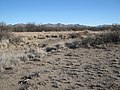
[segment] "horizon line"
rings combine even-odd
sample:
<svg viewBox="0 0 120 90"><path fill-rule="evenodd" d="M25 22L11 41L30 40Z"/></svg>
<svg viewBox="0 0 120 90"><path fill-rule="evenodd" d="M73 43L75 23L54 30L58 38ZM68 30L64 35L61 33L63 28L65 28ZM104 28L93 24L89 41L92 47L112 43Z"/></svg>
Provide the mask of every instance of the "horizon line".
<svg viewBox="0 0 120 90"><path fill-rule="evenodd" d="M27 22L22 22L10 23L2 21L0 21L0 24L2 22L6 24L6 25L10 25L11 23L11 25L20 24L28 24L29 23L37 25L38 24L42 24L40 25L44 24L42 25L47 24L58 24L71 25L69 24L73 25L77 24L85 26L96 26L109 25L120 25L120 23L106 23L93 25L91 24L87 24L73 23L64 23L58 22L54 23L48 22L49 23L44 22L46 23L40 22L29 21Z"/></svg>

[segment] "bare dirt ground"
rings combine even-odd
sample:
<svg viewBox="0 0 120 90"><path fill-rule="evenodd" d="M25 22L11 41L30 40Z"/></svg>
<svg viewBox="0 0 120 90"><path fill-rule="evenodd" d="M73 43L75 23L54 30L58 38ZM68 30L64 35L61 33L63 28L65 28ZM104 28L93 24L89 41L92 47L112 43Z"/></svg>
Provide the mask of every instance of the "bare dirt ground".
<svg viewBox="0 0 120 90"><path fill-rule="evenodd" d="M65 46L65 43L73 41L75 39L63 39L56 37L53 38L49 37L51 38L46 38L42 39L38 38L30 39L26 41L21 43L17 46L12 45L11 44L9 48L3 49L0 52L0 90L120 90L120 45L111 44L110 46L105 49L89 48L90 49L85 48L81 48L71 49ZM25 33L23 36L30 35Z"/></svg>

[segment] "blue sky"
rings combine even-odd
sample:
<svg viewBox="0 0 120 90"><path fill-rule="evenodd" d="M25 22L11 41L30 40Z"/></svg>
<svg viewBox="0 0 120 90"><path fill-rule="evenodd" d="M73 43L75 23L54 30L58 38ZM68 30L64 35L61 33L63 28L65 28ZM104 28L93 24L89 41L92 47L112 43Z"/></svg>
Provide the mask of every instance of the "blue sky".
<svg viewBox="0 0 120 90"><path fill-rule="evenodd" d="M13 24L18 23L25 23L29 22L44 23L66 23L64 24L76 23L86 25L94 25L109 24L116 23L120 24L120 0L0 0L0 21L3 21L9 24L9 23Z"/></svg>

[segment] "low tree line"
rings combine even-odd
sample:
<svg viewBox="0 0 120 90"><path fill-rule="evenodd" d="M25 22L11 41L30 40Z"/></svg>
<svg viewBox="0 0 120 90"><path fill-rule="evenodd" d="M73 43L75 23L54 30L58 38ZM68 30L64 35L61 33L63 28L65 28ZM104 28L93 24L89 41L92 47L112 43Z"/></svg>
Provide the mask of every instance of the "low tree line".
<svg viewBox="0 0 120 90"><path fill-rule="evenodd" d="M14 24L14 25L3 23L5 22L0 22L0 31L6 31L21 32L41 32L46 31L44 32L51 31L76 31L87 30L98 31L107 30L116 31L120 30L120 24L105 25L97 26L88 26L76 24L69 24L67 25L59 23L57 24L37 24L33 23L21 24Z"/></svg>

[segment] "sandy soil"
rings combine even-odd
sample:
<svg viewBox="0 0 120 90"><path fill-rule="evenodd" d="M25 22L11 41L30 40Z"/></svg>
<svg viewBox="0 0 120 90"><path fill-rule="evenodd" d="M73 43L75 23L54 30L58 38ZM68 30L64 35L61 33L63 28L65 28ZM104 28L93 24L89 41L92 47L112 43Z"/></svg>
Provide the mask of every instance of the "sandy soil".
<svg viewBox="0 0 120 90"><path fill-rule="evenodd" d="M12 47L8 49L2 50L0 53L0 90L120 90L120 45L111 45L105 49L90 48L90 49L83 48L71 49L67 48L64 44L66 42L72 41L74 39L66 39L68 40L62 39L54 38L48 39L41 39L31 40L30 39L29 44L22 45L22 47ZM32 45L33 41L39 43L39 46L35 47L37 46Z"/></svg>

